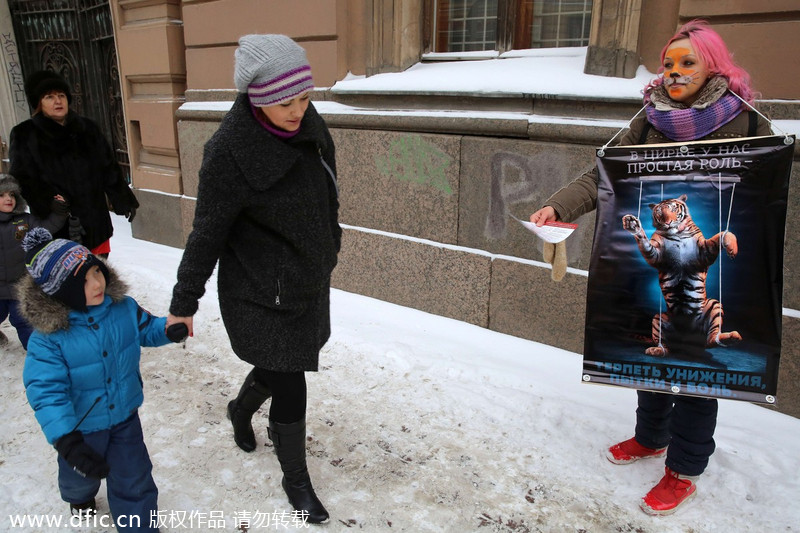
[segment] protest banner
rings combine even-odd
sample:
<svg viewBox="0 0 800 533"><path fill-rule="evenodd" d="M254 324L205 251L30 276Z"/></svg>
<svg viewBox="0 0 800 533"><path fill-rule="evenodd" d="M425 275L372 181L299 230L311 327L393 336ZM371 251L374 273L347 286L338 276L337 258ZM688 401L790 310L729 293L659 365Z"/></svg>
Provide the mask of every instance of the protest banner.
<svg viewBox="0 0 800 533"><path fill-rule="evenodd" d="M599 177L596 227L588 280L583 375L584 381L662 392L768 403L775 403L781 346L784 233L794 137L772 136L728 140L617 147L597 151Z"/></svg>

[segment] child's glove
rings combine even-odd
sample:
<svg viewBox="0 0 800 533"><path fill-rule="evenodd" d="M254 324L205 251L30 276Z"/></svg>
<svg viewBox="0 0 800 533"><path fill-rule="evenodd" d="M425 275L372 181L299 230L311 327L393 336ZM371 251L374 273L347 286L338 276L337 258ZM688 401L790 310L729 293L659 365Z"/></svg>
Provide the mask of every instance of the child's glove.
<svg viewBox="0 0 800 533"><path fill-rule="evenodd" d="M186 324L182 322L178 322L169 326L166 330L166 334L170 341L174 343L178 343L182 342L187 338L188 334L188 328Z"/></svg>
<svg viewBox="0 0 800 533"><path fill-rule="evenodd" d="M552 266L551 278L555 281L561 281L566 273L567 263L566 250L565 241L560 242L555 244L544 242L543 252L544 260Z"/></svg>
<svg viewBox="0 0 800 533"><path fill-rule="evenodd" d="M69 209L70 207L69 203L65 201L56 199L54 198L51 202L51 212L64 217L68 216L70 211Z"/></svg>
<svg viewBox="0 0 800 533"><path fill-rule="evenodd" d="M86 232L81 223L79 218L74 216L70 216L68 222L68 231L69 239L77 243L82 244L82 239Z"/></svg>
<svg viewBox="0 0 800 533"><path fill-rule="evenodd" d="M55 447L59 454L73 469L78 474L83 477L99 479L105 478L110 471L110 467L103 457L86 444L80 431L74 431L63 436L56 441Z"/></svg>

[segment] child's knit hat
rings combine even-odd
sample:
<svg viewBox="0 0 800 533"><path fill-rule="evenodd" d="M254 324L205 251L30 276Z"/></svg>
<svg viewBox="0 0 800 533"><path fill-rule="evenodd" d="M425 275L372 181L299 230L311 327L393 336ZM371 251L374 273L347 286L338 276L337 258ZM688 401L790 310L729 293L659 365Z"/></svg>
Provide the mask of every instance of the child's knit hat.
<svg viewBox="0 0 800 533"><path fill-rule="evenodd" d="M35 283L40 286L44 293L60 301L71 309L83 311L87 310L85 295L85 277L91 267L98 265L108 283L109 273L106 265L85 247L73 241L53 238L49 231L43 228L33 228L23 239L22 246L26 253L26 266Z"/></svg>
<svg viewBox="0 0 800 533"><path fill-rule="evenodd" d="M0 194L8 192L12 193L16 200L16 205L13 211L14 214L20 214L25 212L27 205L21 194L21 189L19 184L15 178L9 174L4 174L0 173Z"/></svg>
<svg viewBox="0 0 800 533"><path fill-rule="evenodd" d="M275 34L252 34L243 36L239 40L239 46L235 52L234 80L237 90L241 93L247 93L252 105L262 107L280 104L314 88L310 66L307 60L305 50L288 36Z"/></svg>

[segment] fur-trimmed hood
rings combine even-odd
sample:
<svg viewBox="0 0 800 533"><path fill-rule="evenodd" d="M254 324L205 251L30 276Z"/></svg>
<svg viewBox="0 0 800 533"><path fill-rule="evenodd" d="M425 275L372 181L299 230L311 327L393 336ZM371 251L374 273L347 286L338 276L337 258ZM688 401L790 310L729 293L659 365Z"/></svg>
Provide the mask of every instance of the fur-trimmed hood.
<svg viewBox="0 0 800 533"><path fill-rule="evenodd" d="M18 215L26 212L27 207L27 203L21 195L21 189L19 184L15 178L9 174L0 174L0 194L7 192L11 192L14 196L16 200L16 204L12 214Z"/></svg>
<svg viewBox="0 0 800 533"><path fill-rule="evenodd" d="M58 300L44 293L40 286L36 284L30 275L26 274L16 284L15 291L19 304L19 312L35 329L44 333L52 333L58 330L67 330L70 325L69 315L74 311ZM128 286L117 274L114 269L107 265L109 276L104 293L111 298L112 302L116 303L124 299L128 290Z"/></svg>

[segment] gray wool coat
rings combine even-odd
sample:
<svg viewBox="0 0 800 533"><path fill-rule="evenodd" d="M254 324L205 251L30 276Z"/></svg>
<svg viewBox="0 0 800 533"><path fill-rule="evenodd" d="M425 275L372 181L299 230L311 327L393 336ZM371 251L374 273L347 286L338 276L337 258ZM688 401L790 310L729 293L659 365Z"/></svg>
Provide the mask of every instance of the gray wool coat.
<svg viewBox="0 0 800 533"><path fill-rule="evenodd" d="M335 180L335 155L333 141L323 120L310 103L297 136L284 140L270 133L254 117L246 94L240 94L217 131L205 146L193 226L179 267L169 312L176 316L194 316L207 281L218 261L218 291L221 314L233 349L239 358L260 368L282 372L317 371L319 351L330 335L329 295L331 273L336 264L342 233L338 221L338 195Z"/></svg>

